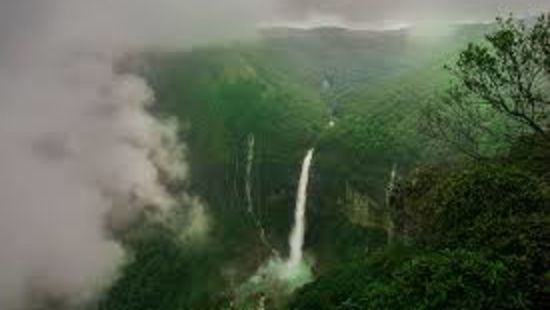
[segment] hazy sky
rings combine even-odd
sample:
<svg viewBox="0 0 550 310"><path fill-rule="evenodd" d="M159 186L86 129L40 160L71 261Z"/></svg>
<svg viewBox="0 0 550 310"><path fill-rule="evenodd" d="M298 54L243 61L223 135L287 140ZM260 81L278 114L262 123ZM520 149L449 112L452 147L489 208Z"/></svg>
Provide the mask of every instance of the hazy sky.
<svg viewBox="0 0 550 310"><path fill-rule="evenodd" d="M450 18L456 20L483 19L492 18L498 14L505 14L512 12L521 15L550 10L550 0L283 0L283 16L290 19L299 20L306 18L310 15L323 14L335 15L354 22L378 22L384 20L393 20L407 22L413 22L428 19Z"/></svg>

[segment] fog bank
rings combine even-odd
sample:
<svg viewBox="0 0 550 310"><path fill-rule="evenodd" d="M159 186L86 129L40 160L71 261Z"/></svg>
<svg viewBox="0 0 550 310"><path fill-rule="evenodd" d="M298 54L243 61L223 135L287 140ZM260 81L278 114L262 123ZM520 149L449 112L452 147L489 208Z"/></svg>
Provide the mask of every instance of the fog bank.
<svg viewBox="0 0 550 310"><path fill-rule="evenodd" d="M45 299L69 297L72 307L88 299L113 276L113 272L125 255L119 245L108 238L105 227L120 224L128 214L145 206L165 210L178 204L178 198L168 194L159 177L175 180L186 178L185 148L176 141L177 124L172 121L155 119L146 111L154 101L154 94L142 78L116 70L116 63L132 53L148 49L164 49L187 48L196 44L253 34L255 25L266 9L252 0L234 0L221 2L158 0L93 0L31 0L3 1L0 6L0 310L32 308Z"/></svg>

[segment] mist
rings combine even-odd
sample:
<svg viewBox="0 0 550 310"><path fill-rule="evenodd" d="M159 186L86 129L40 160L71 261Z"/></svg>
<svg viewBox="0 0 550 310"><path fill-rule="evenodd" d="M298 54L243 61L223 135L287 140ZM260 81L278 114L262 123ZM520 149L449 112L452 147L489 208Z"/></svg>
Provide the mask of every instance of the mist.
<svg viewBox="0 0 550 310"><path fill-rule="evenodd" d="M5 310L34 308L44 296L67 299L72 306L88 300L114 277L116 268L124 259L124 252L119 245L108 237L105 226L122 224L130 214L146 206L153 206L161 211L176 207L181 200L170 195L159 180L182 180L186 178L185 147L176 140L178 124L171 120L159 120L146 112L154 102L154 94L142 78L117 70L117 64L131 54L151 49L183 49L213 41L253 35L254 27L266 8L257 6L256 1L236 0L213 3L195 0L177 1L168 0L154 1L136 0L100 1L66 0L41 1L37 0L4 1L0 3L0 308ZM189 229L196 233L197 224Z"/></svg>
<svg viewBox="0 0 550 310"><path fill-rule="evenodd" d="M358 1L350 0L284 0L279 8L281 13L288 20L299 21L317 16L330 16L344 20L351 23L372 23L376 25L385 21L391 21L405 23L414 23L428 21L492 21L496 15L506 15L513 13L519 16L526 16L550 9L550 3L546 0L486 0L482 1L474 0L397 0L393 1L367 0Z"/></svg>

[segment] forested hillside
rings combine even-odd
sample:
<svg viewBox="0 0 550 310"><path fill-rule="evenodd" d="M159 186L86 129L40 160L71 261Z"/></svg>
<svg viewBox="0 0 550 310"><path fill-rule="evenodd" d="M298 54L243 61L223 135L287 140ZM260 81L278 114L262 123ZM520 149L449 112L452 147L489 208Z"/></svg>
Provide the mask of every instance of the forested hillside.
<svg viewBox="0 0 550 310"><path fill-rule="evenodd" d="M260 40L215 47L198 48L184 53L151 53L136 69L149 80L157 97L153 112L161 119L175 119L182 125L178 137L187 144L191 180L170 185L174 192L184 188L202 198L210 223L206 241L181 243L173 232L153 223L140 225L126 233L127 246L135 256L103 301L102 309L153 309L142 301L163 300L161 309L255 309L260 301L270 308L311 309L530 309L542 293L541 275L547 272L546 226L549 185L542 180L547 146L532 148L535 159L527 159L511 147L488 162L476 162L469 155L426 134L426 111L443 100L446 91L457 78L443 65L456 63L468 42L482 42L484 34L495 30L497 25L455 25L435 37L410 29L377 32L329 28L302 30L287 28L265 29ZM315 149L308 193L305 253L315 278L293 295L280 296L269 290L252 295L237 305L240 289L267 260L288 256L288 244L301 160L309 149Z"/></svg>

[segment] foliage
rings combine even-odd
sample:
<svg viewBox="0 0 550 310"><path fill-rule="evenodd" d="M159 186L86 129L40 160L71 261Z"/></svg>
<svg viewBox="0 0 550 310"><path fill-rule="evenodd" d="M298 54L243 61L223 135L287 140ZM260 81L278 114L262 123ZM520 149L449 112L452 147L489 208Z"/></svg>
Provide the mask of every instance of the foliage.
<svg viewBox="0 0 550 310"><path fill-rule="evenodd" d="M452 169L435 166L417 169L410 177L399 183L390 198L390 206L397 234L408 237L405 241L421 250L423 254L401 258L396 264L378 265L371 262L375 257L369 255L366 260L344 265L302 289L295 298L290 309L525 309L533 306L535 297L542 291L541 280L548 267L548 245L547 188L543 180L521 171L515 164L542 177L547 175L544 140L546 135L548 75L547 64L549 17L544 15L531 27L508 20L499 20L499 29L486 37L486 43L472 44L458 58L456 68L451 69L457 82L443 101L435 103L428 126L462 152L475 158L492 158L492 164L474 163ZM360 155L374 149L376 154L389 154L382 146L395 153L397 144L391 129L376 130L376 124L388 124L385 113L378 119L369 118L366 106L355 103L340 110L345 125L331 133L339 144L332 148L341 152L347 148ZM358 168L368 160L360 160L355 164L352 160L347 175L366 174ZM504 159L501 150L515 144L510 157ZM374 143L368 139L370 133L383 142ZM373 109L369 111L382 111L384 107ZM535 134L523 135L529 131ZM528 149L523 148L530 141ZM343 158L344 153L335 157Z"/></svg>
<svg viewBox="0 0 550 310"><path fill-rule="evenodd" d="M360 301L361 307L356 309L520 309L527 309L529 305L528 301L522 291L517 289L516 284L522 275L501 261L489 260L478 252L472 252L460 250L445 250L419 256L403 264L392 273L390 280L376 281L362 288L363 295ZM344 309L354 309L349 307Z"/></svg>
<svg viewBox="0 0 550 310"><path fill-rule="evenodd" d="M267 64L256 62L246 54L252 47L212 47L181 54L158 56L152 60L153 68L146 73L159 97L158 113L174 115L191 124L189 133L183 138L189 146L190 171L192 176L191 188L207 200L216 218L223 222L219 236L237 243L256 239L254 226L246 212L245 187L247 137L252 133L255 138L255 154L252 171L252 197L259 217L271 219L266 226L268 237L280 248L286 245L286 236L291 205L294 197L296 171L306 150L313 144L327 120L326 111L317 94L291 83L289 78L276 76L272 71L266 70Z"/></svg>
<svg viewBox="0 0 550 310"><path fill-rule="evenodd" d="M188 143L193 189L206 199L213 210L213 216L221 223L219 237L224 239L229 251L238 255L229 245L253 247L254 256L248 259L257 261L260 244L256 244L256 233L252 228L245 207L244 179L247 154L246 137L253 132L256 143L255 155L252 173L252 194L256 212L264 225L268 238L282 254L287 246L287 236L291 223L299 166L307 148L318 146L311 178L307 243L315 253L319 266L328 266L341 259L364 249L366 242L373 248L384 243L384 237L380 232L351 225L337 203L339 197L344 194L341 177L362 185L361 190L366 192L365 183L372 184L388 174L384 167L376 164L375 157L381 160L391 152L392 138L384 139L389 128L382 120L356 127L362 129L353 131L353 139L348 134L346 122L338 123L333 132L328 126L328 110L325 102L321 102L316 89L311 89L301 81L296 81L291 73L281 71L285 66L264 55L266 46L243 46L235 47L202 49L182 55L162 55L152 61L155 65L147 75L158 95L158 113L174 115L191 124L187 134L182 137ZM361 141L359 153L356 148L346 148L346 153L353 156L353 164L340 154L341 144L331 145L328 138L332 142ZM384 186L379 181L378 192ZM376 191L376 186L370 186L371 191ZM270 253L265 250L259 257ZM362 175L356 170L361 166ZM367 175L373 175L365 182ZM345 132L337 131L341 127Z"/></svg>
<svg viewBox="0 0 550 310"><path fill-rule="evenodd" d="M486 249L502 256L513 256L527 260L530 264L539 263L544 249L543 212L545 208L545 202L540 181L514 168L498 166L480 166L466 169L452 175L439 186L428 204L433 205L434 217L430 224L430 235L425 237L431 242L450 247L464 247L472 249Z"/></svg>
<svg viewBox="0 0 550 310"><path fill-rule="evenodd" d="M130 310L164 309L168 310L179 309L188 309L200 304L204 305L208 302L213 302L210 292L222 289L224 281L217 273L219 255L203 248L196 248L182 243L172 231L162 224L147 221L140 224L127 233L124 240L129 254L129 258L120 271L120 275L100 300L97 309L102 310L115 310L119 309Z"/></svg>
<svg viewBox="0 0 550 310"><path fill-rule="evenodd" d="M429 174L417 175L401 187L395 202L397 210L393 216L398 228L403 229L414 239L434 247L482 249L498 256L513 256L525 261L529 268L536 266L540 270L545 250L544 215L546 211L547 198L541 181L513 167L498 165L489 166L483 165L472 165L445 176Z"/></svg>
<svg viewBox="0 0 550 310"><path fill-rule="evenodd" d="M318 309L322 310L337 309L483 309L491 308L504 309L525 309L530 303L521 290L517 290L516 283L521 280L522 274L502 261L488 259L482 253L463 250L445 250L416 255L410 248L399 247L375 254L365 261L348 264L322 276L315 282L304 287L296 295L288 308L293 310L306 309Z"/></svg>
<svg viewBox="0 0 550 310"><path fill-rule="evenodd" d="M435 103L427 110L428 128L431 134L450 143L461 151L473 157L483 157L495 153L484 149L499 144L506 148L522 133L534 133L546 139L550 139L546 130L549 120L550 94L547 90L550 83L549 67L550 51L550 15L542 15L531 27L523 21L516 21L511 17L507 19L498 19L498 30L486 36L485 42L477 44L472 43L461 53L456 65L448 69L454 74L456 83L448 91L448 95L439 103Z"/></svg>
<svg viewBox="0 0 550 310"><path fill-rule="evenodd" d="M467 234L468 251L397 247L372 253L387 241L384 230L351 225L341 203L348 187L376 201L382 201L389 171L395 163L403 174L422 160L433 159L432 150L425 151L426 139L415 132L420 106L447 79L438 64L446 53L453 53L455 36L450 36L432 52L433 45L411 44L404 34L362 34L366 42L356 43L355 35L328 30L282 38L270 38L257 44L199 49L187 53L151 55L151 65L144 72L155 91L159 104L153 108L155 113L174 116L190 127L179 136L189 147L191 178L189 188L207 201L213 222L208 248L194 247L181 243L171 231L155 226L139 226L126 241L131 254L118 279L100 303L102 309L218 309L232 297L232 286L245 280L271 254L259 241L255 225L246 212L245 185L247 137L253 133L256 143L252 174L252 192L254 207L271 243L284 254L291 221L299 165L307 149L313 146L317 149L311 175L306 250L314 254L319 279L299 292L292 305L296 309L356 309L391 301L386 300L406 283L419 286L411 290L410 304L422 305L422 283L436 286L435 295L450 294L458 306L460 298L486 302L500 293L519 272L539 261L541 226L528 226L526 218L539 212L494 211L480 212L480 217L465 217L464 222L454 223L464 205L452 205L451 194L469 201L463 211L475 213L478 207L489 210L501 202L477 203L477 197L466 189L479 186L439 168L418 171L416 179L406 180L394 202L394 217L401 217L405 232L419 241L430 239L442 247L463 247L460 238ZM490 177L502 178L504 183L493 185L491 180L480 181L492 198L530 186L531 178L491 172ZM536 189L523 196L507 199L502 204L536 201ZM469 274L481 277L481 284L495 283L477 292ZM330 79L334 89L323 92L319 89L323 78ZM522 301L525 285L521 284L514 302ZM478 30L467 30L458 43L470 38ZM466 275L465 290L457 292L462 274ZM471 223L481 234L463 232ZM443 235L437 225L447 231L447 224L453 224L452 230ZM457 269L444 270L445 263L457 265ZM482 178L484 171L464 178ZM504 236L502 240L490 234L491 230ZM360 49L368 49L363 56L356 55ZM370 291L380 292L380 300L375 297ZM415 258L416 250L426 253ZM335 121L334 128L328 125L330 119ZM520 233L510 238L512 231ZM456 155L445 151L444 156Z"/></svg>
<svg viewBox="0 0 550 310"><path fill-rule="evenodd" d="M380 256L369 256L365 262L345 265L304 288L295 298L292 309L523 309L533 306L534 299L541 290L541 278L548 268L547 222L545 218L546 199L539 180L512 167L472 165L453 172L437 169L428 169L415 173L412 179L405 181L393 201L398 208L393 214L404 223L412 245L424 253L414 256L381 256L388 260L386 264L374 264Z"/></svg>
<svg viewBox="0 0 550 310"><path fill-rule="evenodd" d="M506 161L514 163L518 168L528 172L544 180L546 185L550 187L550 170L547 168L550 167L550 141L546 141L535 135L527 135L521 137L513 143L506 157Z"/></svg>
<svg viewBox="0 0 550 310"><path fill-rule="evenodd" d="M424 235L426 230L431 230L433 225L436 205L425 203L433 193L435 185L443 181L449 172L444 168L437 166L417 167L408 177L403 180L399 180L390 194L389 201L389 206L394 227L396 233L405 239L418 239L419 236Z"/></svg>
<svg viewBox="0 0 550 310"><path fill-rule="evenodd" d="M305 286L296 293L288 308L293 310L308 309L317 309L321 310L338 309L363 309L361 308L353 308L353 304L357 306L357 302L362 299L366 288L373 282L383 279L403 262L413 256L415 252L414 248L406 247L400 244L395 244L390 247L372 253L367 260L361 259L345 263L321 275L316 281Z"/></svg>

